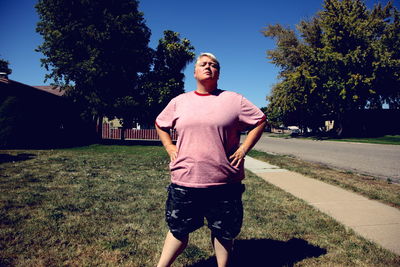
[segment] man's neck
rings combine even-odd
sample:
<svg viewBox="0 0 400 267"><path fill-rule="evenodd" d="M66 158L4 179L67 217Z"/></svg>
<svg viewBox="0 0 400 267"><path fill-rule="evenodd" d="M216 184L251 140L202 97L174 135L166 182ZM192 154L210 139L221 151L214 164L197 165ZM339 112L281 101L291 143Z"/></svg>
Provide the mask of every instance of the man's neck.
<svg viewBox="0 0 400 267"><path fill-rule="evenodd" d="M203 83L197 82L197 87L196 91L199 93L204 94L210 93L217 89L217 83L211 83L213 84L207 83Z"/></svg>

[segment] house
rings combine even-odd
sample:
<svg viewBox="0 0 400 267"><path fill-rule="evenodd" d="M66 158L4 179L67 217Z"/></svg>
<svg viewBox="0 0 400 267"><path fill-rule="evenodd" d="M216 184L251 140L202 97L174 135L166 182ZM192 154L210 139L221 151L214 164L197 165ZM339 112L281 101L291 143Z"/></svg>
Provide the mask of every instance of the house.
<svg viewBox="0 0 400 267"><path fill-rule="evenodd" d="M0 148L42 148L66 146L76 144L85 140L89 135L88 131L72 103L62 96L64 92L58 89L54 89L50 86L31 86L9 79L4 75L0 77Z"/></svg>
<svg viewBox="0 0 400 267"><path fill-rule="evenodd" d="M84 144L94 140L96 133L96 127L83 122L77 109L67 98L63 97L65 92L51 86L31 86L0 76L0 149L5 148L46 148L59 147ZM121 125L118 119L110 120L103 118L102 124L98 129L102 139L125 140L160 140L155 129L140 129L140 125L136 124L134 129L122 129ZM176 132L171 132L174 141L177 137Z"/></svg>

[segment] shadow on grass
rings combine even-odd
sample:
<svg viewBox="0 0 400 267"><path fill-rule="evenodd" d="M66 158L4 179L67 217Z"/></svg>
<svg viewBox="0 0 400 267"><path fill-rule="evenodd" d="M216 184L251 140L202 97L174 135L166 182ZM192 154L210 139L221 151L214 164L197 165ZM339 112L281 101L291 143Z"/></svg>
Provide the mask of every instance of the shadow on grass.
<svg viewBox="0 0 400 267"><path fill-rule="evenodd" d="M23 161L33 159L37 156L34 154L25 153L21 153L17 155L16 156L7 154L0 154L0 165L1 163L14 162Z"/></svg>
<svg viewBox="0 0 400 267"><path fill-rule="evenodd" d="M268 239L261 239L239 240L235 241L234 251L231 267L255 266L259 267L266 266L292 266L296 263L305 259L314 257L318 257L327 253L328 250L309 244L306 240L294 238L286 242ZM212 267L216 266L216 262L215 257L210 257L209 259L203 260L188 267Z"/></svg>

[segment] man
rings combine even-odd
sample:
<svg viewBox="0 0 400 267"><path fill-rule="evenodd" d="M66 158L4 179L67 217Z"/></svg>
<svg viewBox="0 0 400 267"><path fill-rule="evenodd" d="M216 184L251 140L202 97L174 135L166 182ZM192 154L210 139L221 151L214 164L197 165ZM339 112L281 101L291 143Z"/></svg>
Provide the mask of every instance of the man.
<svg viewBox="0 0 400 267"><path fill-rule="evenodd" d="M168 197L166 205L166 220L169 228L158 266L170 266L187 245L189 234L203 226L206 217L211 233L211 237L217 260L219 266L227 266L233 245L233 240L239 233L242 225L243 211L241 197L245 187L241 182L244 178L244 158L247 152L253 147L260 137L266 124L266 117L259 109L242 96L236 93L218 89L217 84L220 72L220 65L215 56L209 53L203 53L198 57L195 65L194 76L197 82L197 87L195 91L182 94L174 98L160 114L156 120L156 128L162 142L170 158L171 184L168 189ZM177 146L173 144L169 134L170 128L175 128L178 134ZM244 142L240 146L240 133L244 130L250 130Z"/></svg>

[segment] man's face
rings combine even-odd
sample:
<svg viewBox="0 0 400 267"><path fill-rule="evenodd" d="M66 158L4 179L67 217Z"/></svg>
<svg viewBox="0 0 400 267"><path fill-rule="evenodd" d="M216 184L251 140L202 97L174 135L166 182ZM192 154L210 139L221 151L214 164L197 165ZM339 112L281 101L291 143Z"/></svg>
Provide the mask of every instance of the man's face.
<svg viewBox="0 0 400 267"><path fill-rule="evenodd" d="M198 62L195 67L194 77L199 81L205 80L209 80L208 79L217 81L219 77L219 67L217 63L210 58L206 56L202 56Z"/></svg>

